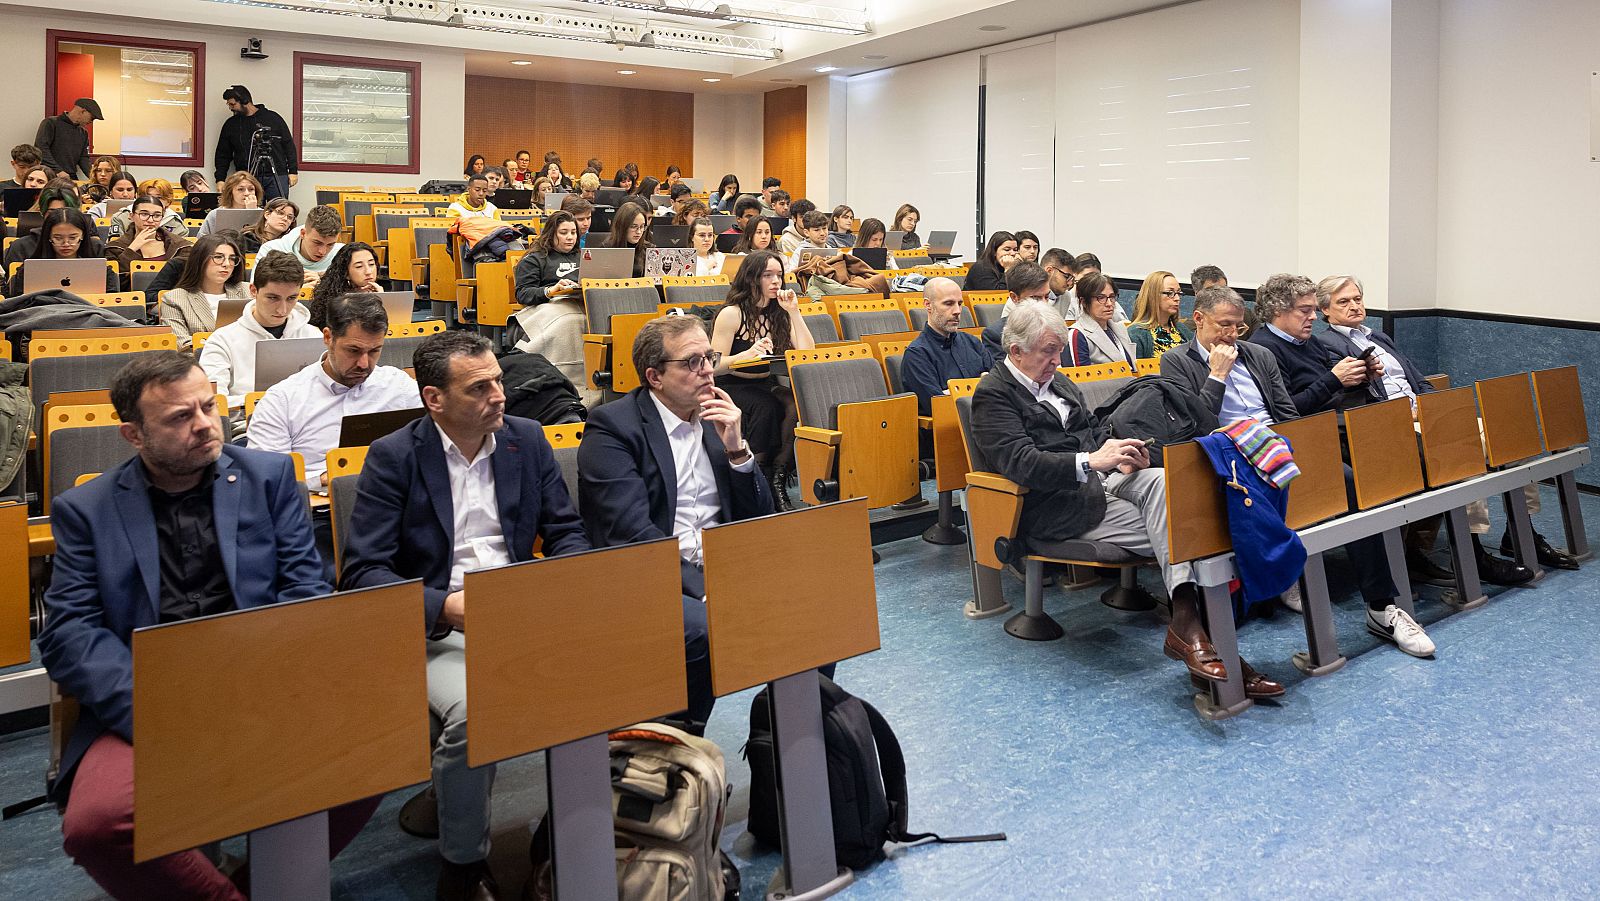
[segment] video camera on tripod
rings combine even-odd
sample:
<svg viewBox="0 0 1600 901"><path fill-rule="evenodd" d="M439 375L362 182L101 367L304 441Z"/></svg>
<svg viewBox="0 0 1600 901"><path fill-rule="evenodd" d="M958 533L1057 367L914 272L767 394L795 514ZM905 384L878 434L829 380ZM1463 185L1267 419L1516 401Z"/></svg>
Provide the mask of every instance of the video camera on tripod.
<svg viewBox="0 0 1600 901"><path fill-rule="evenodd" d="M281 148L282 138L268 125L263 124L255 127L252 131L248 153L248 171L264 182L266 177L277 178L279 174L278 159L283 152Z"/></svg>

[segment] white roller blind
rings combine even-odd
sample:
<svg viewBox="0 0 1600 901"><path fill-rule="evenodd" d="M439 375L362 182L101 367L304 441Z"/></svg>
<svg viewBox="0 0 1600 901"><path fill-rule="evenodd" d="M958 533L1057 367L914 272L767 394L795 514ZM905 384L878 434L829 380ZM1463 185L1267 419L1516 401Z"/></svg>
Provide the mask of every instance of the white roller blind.
<svg viewBox="0 0 1600 901"><path fill-rule="evenodd" d="M1054 40L1032 46L990 53L984 57L985 97L985 226L989 232L1027 230L1038 234L1043 250L1057 244L1055 203L1056 177L1056 50Z"/></svg>

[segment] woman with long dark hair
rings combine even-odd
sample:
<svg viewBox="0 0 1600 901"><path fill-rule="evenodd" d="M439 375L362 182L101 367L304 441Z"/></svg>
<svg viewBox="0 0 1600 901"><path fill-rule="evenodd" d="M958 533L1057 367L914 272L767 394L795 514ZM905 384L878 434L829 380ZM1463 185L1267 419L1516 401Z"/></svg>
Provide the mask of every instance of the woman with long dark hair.
<svg viewBox="0 0 1600 901"><path fill-rule="evenodd" d="M469 157L464 168L464 176L469 177L483 174L486 167L486 158L481 154L472 154Z"/></svg>
<svg viewBox="0 0 1600 901"><path fill-rule="evenodd" d="M723 176L716 191L711 199L711 205L714 212L731 214L740 191L740 185L737 176L730 173Z"/></svg>
<svg viewBox="0 0 1600 901"><path fill-rule="evenodd" d="M742 413L744 435L771 486L778 510L794 509L785 487L793 464L793 434L797 419L792 390L779 384L767 366L733 369L730 365L782 354L791 349L804 350L814 348L814 341L799 311L799 301L794 291L785 289L782 256L771 250L759 250L746 257L735 276L723 307L715 318L711 345L722 356L716 367L716 384L728 392Z"/></svg>
<svg viewBox="0 0 1600 901"><path fill-rule="evenodd" d="M167 261L189 244L187 240L174 235L161 225L166 209L159 199L150 195L136 197L130 208L132 227L119 235L105 247L106 258L117 263L119 271L126 277L131 273L131 263L135 261Z"/></svg>
<svg viewBox="0 0 1600 901"><path fill-rule="evenodd" d="M519 350L542 355L578 386L584 385L582 336L585 320L579 285L579 229L575 218L571 212L558 211L547 217L530 251L521 258L514 270L515 298L521 306L513 315L524 336L515 343Z"/></svg>
<svg viewBox="0 0 1600 901"><path fill-rule="evenodd" d="M15 296L22 293L26 259L102 258L102 251L93 222L74 204L47 210L37 234L19 237L7 254L6 270L13 261L25 261L9 279L6 296Z"/></svg>
<svg viewBox="0 0 1600 901"><path fill-rule="evenodd" d="M623 190L625 194L632 193L632 189L634 185L634 179L632 175L628 170L624 168L616 171L612 186Z"/></svg>
<svg viewBox="0 0 1600 901"><path fill-rule="evenodd" d="M1019 260L1018 243L1015 235L1006 231L995 231L990 235L979 260L972 265L968 272L963 286L965 291L1006 291L1005 272Z"/></svg>
<svg viewBox="0 0 1600 901"><path fill-rule="evenodd" d="M364 242L353 242L342 246L335 255L314 289L310 309L310 324L319 328L325 327L327 306L332 299L347 293L384 291L384 287L378 276L377 258L374 249Z"/></svg>
<svg viewBox="0 0 1600 901"><path fill-rule="evenodd" d="M297 205L285 197L277 197L270 200L264 205L262 217L255 223L240 230L239 239L241 247L246 254L257 253L262 244L282 237L297 226L299 209Z"/></svg>
<svg viewBox="0 0 1600 901"><path fill-rule="evenodd" d="M892 230L903 232L902 246L890 250L915 249L922 247L922 242L916 231L920 220L920 211L911 204L907 203L901 205L897 210L893 219L894 226Z"/></svg>
<svg viewBox="0 0 1600 901"><path fill-rule="evenodd" d="M602 246L609 248L630 248L636 251L632 273L634 278L643 277L646 251L652 245L648 239L648 227L651 219L645 208L638 203L630 201L622 204L614 216L611 231Z"/></svg>
<svg viewBox="0 0 1600 901"><path fill-rule="evenodd" d="M766 217L756 216L746 220L740 236L733 249L733 254L748 254L758 251L775 250L771 223Z"/></svg>
<svg viewBox="0 0 1600 901"><path fill-rule="evenodd" d="M181 348L191 348L194 333L215 330L217 309L223 299L249 299L245 276L244 253L233 233L226 230L201 237L190 250L176 286L162 293L158 306L159 321L173 329Z"/></svg>

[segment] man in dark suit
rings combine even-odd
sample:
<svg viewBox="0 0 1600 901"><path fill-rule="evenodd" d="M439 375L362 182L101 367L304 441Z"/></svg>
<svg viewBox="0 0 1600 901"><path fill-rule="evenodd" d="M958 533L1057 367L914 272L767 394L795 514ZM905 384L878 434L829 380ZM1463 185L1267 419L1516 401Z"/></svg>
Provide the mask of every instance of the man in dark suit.
<svg viewBox="0 0 1600 901"><path fill-rule="evenodd" d="M497 898L498 889L486 863L490 846L490 802L495 766L468 767L463 582L466 571L532 559L536 537L547 557L590 549L550 446L537 422L506 415L500 367L487 340L471 332L449 331L428 336L416 349L413 361L426 416L372 444L364 463L346 545L341 584L351 589L417 578L423 579L427 631L427 675L430 710L443 724L433 755L433 788L437 798L441 871L436 895L442 899Z"/></svg>
<svg viewBox="0 0 1600 901"><path fill-rule="evenodd" d="M1312 331L1317 311L1314 283L1302 276L1281 273L1270 276L1257 290L1255 308L1261 327L1251 333L1249 341L1270 351L1276 360L1298 414L1304 416L1331 409L1340 411L1384 398L1370 386L1377 371L1377 360L1360 358L1360 354L1341 354L1328 345L1313 339Z"/></svg>
<svg viewBox="0 0 1600 901"><path fill-rule="evenodd" d="M115 376L110 393L123 436L138 452L134 458L54 500L51 519L57 546L53 579L45 598L48 625L38 639L42 659L51 679L82 706L49 793L65 809L62 826L66 851L108 894L118 898L244 898L244 894L197 849L138 864L133 862L133 729L131 635L136 628L328 594L305 505L289 457L224 444L213 389L190 355L173 352L141 353ZM381 800L376 798L335 809L330 820L330 851L335 854L353 838Z"/></svg>
<svg viewBox="0 0 1600 901"><path fill-rule="evenodd" d="M1019 534L1032 543L1075 539L1108 543L1136 554L1154 557L1160 564L1172 602L1172 624L1165 638L1166 654L1183 661L1193 677L1217 682L1228 676L1199 618L1197 589L1190 564L1168 561L1165 470L1152 467L1142 440L1111 438L1109 427L1096 420L1076 386L1058 371L1068 331L1058 310L1047 302L1025 302L1016 306L1006 320L1003 338L1008 357L981 378L971 404L972 439L999 474L1029 490L1023 500ZM1283 694L1284 689L1242 662L1246 693L1253 698Z"/></svg>
<svg viewBox="0 0 1600 901"><path fill-rule="evenodd" d="M1223 426L1247 417L1268 426L1301 416L1280 371L1274 351L1258 343L1238 342L1239 327L1244 321L1244 304L1238 293L1229 288L1213 287L1200 290L1195 307L1195 338L1162 355L1160 372L1186 383L1211 405ZM1360 590L1368 606L1367 627L1374 635L1392 642L1408 654L1425 658L1434 652L1434 644L1410 615L1393 602L1396 594L1381 533L1344 545L1356 572ZM1297 587L1284 594L1284 605L1300 613L1303 602ZM1296 285L1289 281L1272 284L1268 296L1291 296ZM1347 492L1354 501L1353 472L1347 464L1343 469ZM1296 358L1296 372L1310 372L1313 364ZM1285 318L1279 322L1279 329L1289 321Z"/></svg>
<svg viewBox="0 0 1600 901"><path fill-rule="evenodd" d="M1379 399L1408 398L1415 416L1417 396L1433 391L1418 366L1401 354L1390 336L1365 327L1364 288L1354 276L1342 275L1323 279L1316 287L1318 305L1329 322L1329 329L1315 338L1331 352L1359 355L1371 347L1374 367L1373 388ZM1524 583L1534 578L1531 570L1486 552L1477 536L1488 533L1489 525L1487 502L1478 500L1466 508L1481 576L1490 583L1507 585ZM1554 548L1542 535L1534 534L1538 561L1543 566L1573 570L1579 568L1575 558ZM1440 520L1436 518L1418 524L1412 533L1409 558L1427 560L1423 554L1433 546ZM1537 485L1530 483L1524 491L1531 513L1541 510ZM1451 572L1427 561L1434 575L1443 576L1427 580L1449 584ZM1501 553L1511 554L1509 531L1502 536Z"/></svg>
<svg viewBox="0 0 1600 901"><path fill-rule="evenodd" d="M703 325L695 317L669 316L653 320L641 328L631 353L641 384L619 400L594 409L587 421L578 454L579 504L591 542L602 548L674 536L678 539L688 661L689 714L694 728L703 728L713 706L706 630L701 530L710 526L774 513L773 501L741 431L742 414L727 393L712 383L717 360Z"/></svg>

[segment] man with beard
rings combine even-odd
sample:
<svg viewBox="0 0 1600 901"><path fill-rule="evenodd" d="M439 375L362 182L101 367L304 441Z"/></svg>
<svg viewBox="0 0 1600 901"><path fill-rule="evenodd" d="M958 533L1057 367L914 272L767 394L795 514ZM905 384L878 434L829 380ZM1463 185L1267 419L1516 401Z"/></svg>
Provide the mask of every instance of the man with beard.
<svg viewBox="0 0 1600 901"><path fill-rule="evenodd" d="M249 90L244 85L232 85L222 94L231 115L221 129L214 159L216 184L221 184L232 170L248 171L260 181L264 190L261 203L279 196L288 197L289 189L298 183L297 152L293 137L283 117L264 105L255 103ZM256 142L255 160L251 157L252 140Z"/></svg>

